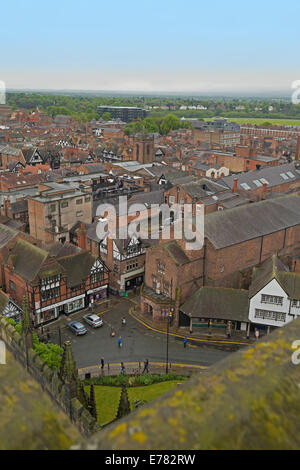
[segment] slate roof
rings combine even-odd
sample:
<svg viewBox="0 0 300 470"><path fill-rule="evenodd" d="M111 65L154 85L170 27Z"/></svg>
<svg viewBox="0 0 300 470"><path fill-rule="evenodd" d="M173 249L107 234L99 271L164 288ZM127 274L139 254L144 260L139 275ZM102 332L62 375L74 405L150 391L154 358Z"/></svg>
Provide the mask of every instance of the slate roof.
<svg viewBox="0 0 300 470"><path fill-rule="evenodd" d="M24 199L24 200L13 202L12 201L10 209L13 214L15 214L25 212L29 211L28 210L28 203L27 199Z"/></svg>
<svg viewBox="0 0 300 470"><path fill-rule="evenodd" d="M270 200L262 201L256 203L243 205L232 209L212 213L205 216L205 235L210 241L216 249L220 249L278 231L300 224L300 199L296 193Z"/></svg>
<svg viewBox="0 0 300 470"><path fill-rule="evenodd" d="M7 145L5 145L0 147L0 153L7 155L15 156L19 156L20 152L20 149L18 149L11 147Z"/></svg>
<svg viewBox="0 0 300 470"><path fill-rule="evenodd" d="M0 224L0 248L4 247L6 244L16 236L18 232L15 230L2 224Z"/></svg>
<svg viewBox="0 0 300 470"><path fill-rule="evenodd" d="M184 190L193 198L202 198L219 192L229 190L226 186L215 182L209 179L205 178L198 179L199 180L184 184L181 185Z"/></svg>
<svg viewBox="0 0 300 470"><path fill-rule="evenodd" d="M294 162L276 166L265 166L258 170L250 171L240 174L227 176L219 180L220 183L225 185L232 190L235 178L239 179L238 180L238 188L248 190L241 185L246 183L249 187L248 191L253 190L257 190L258 188L262 188L264 181L261 181L261 179L266 180L268 184L266 188L272 188L272 187L287 183L300 183L300 168L295 167L297 163ZM287 175L287 179L284 179L280 174L287 174L287 172L291 172L294 176L294 178L292 178ZM257 186L253 181L260 181L261 186Z"/></svg>
<svg viewBox="0 0 300 470"><path fill-rule="evenodd" d="M58 259L60 266L61 264L66 272L67 278L67 283L68 287L74 287L80 285L83 281L87 279L91 269L97 258L96 256L92 255L86 251L81 251L80 253L70 256Z"/></svg>
<svg viewBox="0 0 300 470"><path fill-rule="evenodd" d="M67 242L63 244L59 242L54 242L54 243L43 245L43 249L49 253L51 257L62 257L66 256L71 255L80 251L81 251L81 249L72 244Z"/></svg>
<svg viewBox="0 0 300 470"><path fill-rule="evenodd" d="M9 257L16 273L29 282L33 281L41 268L43 264L49 255L47 251L43 250L32 244L25 241L26 240L18 239L11 251Z"/></svg>
<svg viewBox="0 0 300 470"><path fill-rule="evenodd" d="M202 287L195 292L180 308L185 314L192 317L238 321L244 322L248 322L248 291L244 290L223 288L219 287Z"/></svg>
<svg viewBox="0 0 300 470"><path fill-rule="evenodd" d="M249 289L249 297L251 298L255 295L262 289L270 282L274 279L276 279L286 293L288 294L289 298L296 300L300 300L300 273L289 272L287 268L276 255L274 255L267 260L258 268L254 268L253 271L252 282Z"/></svg>
<svg viewBox="0 0 300 470"><path fill-rule="evenodd" d="M162 243L161 246L169 255L175 262L178 265L182 265L190 262L190 260L183 249L181 247L176 241L177 240L173 240L171 241L166 243Z"/></svg>
<svg viewBox="0 0 300 470"><path fill-rule="evenodd" d="M165 188L163 185L163 190L161 186L160 185L159 190L155 191L148 192L138 193L131 197L128 202L129 214L130 212L130 207L134 204L142 204L146 205L155 204L162 204L164 200L164 194Z"/></svg>
<svg viewBox="0 0 300 470"><path fill-rule="evenodd" d="M88 172L89 174L100 173L105 173L106 171L106 170L105 166L99 163L92 163L90 164L85 164L84 167Z"/></svg>

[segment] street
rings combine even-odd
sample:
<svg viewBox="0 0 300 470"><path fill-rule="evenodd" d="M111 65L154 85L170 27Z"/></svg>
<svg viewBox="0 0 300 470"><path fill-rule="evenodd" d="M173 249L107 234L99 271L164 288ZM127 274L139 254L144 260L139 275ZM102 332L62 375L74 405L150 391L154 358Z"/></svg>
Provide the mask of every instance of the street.
<svg viewBox="0 0 300 470"><path fill-rule="evenodd" d="M98 329L94 329L85 323L84 324L88 331L86 335L77 337L65 326L67 322L65 318L59 322L50 326L51 336L50 342L59 344L58 325L61 329L61 338L62 344L67 340L71 341L73 352L78 368L99 365L102 356L106 363L112 363L138 361L143 362L147 357L150 362L165 362L166 358L167 340L166 334L156 332L146 328L129 315L130 302L123 299L101 315L104 325ZM205 366L209 366L227 357L230 352L200 345L196 346L188 343L185 349L182 341L169 335L169 363L193 364ZM82 322L83 312L72 315L71 320L77 320ZM118 345L118 339L121 335L123 342L122 349ZM111 326L116 332L115 338L111 337ZM122 317L126 318L126 325L122 326Z"/></svg>

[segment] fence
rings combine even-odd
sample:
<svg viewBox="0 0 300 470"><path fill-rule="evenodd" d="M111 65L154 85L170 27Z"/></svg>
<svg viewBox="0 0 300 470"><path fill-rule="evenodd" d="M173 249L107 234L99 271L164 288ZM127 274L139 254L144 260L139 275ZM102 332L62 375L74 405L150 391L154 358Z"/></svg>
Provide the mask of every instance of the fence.
<svg viewBox="0 0 300 470"><path fill-rule="evenodd" d="M82 368L78 370L79 378L82 380L90 378L95 378L109 376L116 376L121 374L121 363L114 363L105 365L103 369L98 365ZM199 373L202 370L206 369L206 367L192 364L184 364L168 363L168 373L172 374L188 376ZM125 375L141 375L144 370L144 362L124 362L125 370ZM160 363L150 362L149 365L148 370L150 374L162 374L166 373L166 363Z"/></svg>

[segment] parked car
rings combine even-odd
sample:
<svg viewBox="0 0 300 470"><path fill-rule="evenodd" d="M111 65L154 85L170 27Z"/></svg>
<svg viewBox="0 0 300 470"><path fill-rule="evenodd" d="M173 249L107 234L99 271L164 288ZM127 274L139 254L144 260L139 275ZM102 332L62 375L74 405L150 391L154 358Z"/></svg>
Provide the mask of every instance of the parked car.
<svg viewBox="0 0 300 470"><path fill-rule="evenodd" d="M103 326L103 320L98 316L94 314L88 314L84 316L83 319L85 322L94 328L97 328Z"/></svg>
<svg viewBox="0 0 300 470"><path fill-rule="evenodd" d="M68 323L68 325L67 325L70 330L78 336L81 335L83 335L87 333L87 331L83 324L79 322L75 321L71 321L73 322Z"/></svg>

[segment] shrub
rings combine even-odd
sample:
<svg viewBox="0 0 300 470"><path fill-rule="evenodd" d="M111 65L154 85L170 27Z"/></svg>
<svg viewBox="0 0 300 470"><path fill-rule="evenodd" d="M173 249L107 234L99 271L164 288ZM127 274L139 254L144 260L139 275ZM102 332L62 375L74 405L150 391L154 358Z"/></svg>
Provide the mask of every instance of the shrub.
<svg viewBox="0 0 300 470"><path fill-rule="evenodd" d="M48 366L52 370L59 370L61 362L63 352L62 348L55 344L49 344L47 345L41 342L40 341L37 334L33 332L33 349L41 358ZM22 327L21 323L17 324L13 319L6 319L9 323L15 327L16 331L20 334L22 334Z"/></svg>
<svg viewBox="0 0 300 470"><path fill-rule="evenodd" d="M84 381L85 385L91 385L89 384L112 386L120 387L120 386L124 385L127 387L133 387L147 385L151 385L155 383L170 381L178 380L179 382L184 381L188 378L185 376L181 376L174 374L163 374L159 375L145 374L141 374L143 375L135 376L124 375L114 376L100 377L96 378L88 379Z"/></svg>

